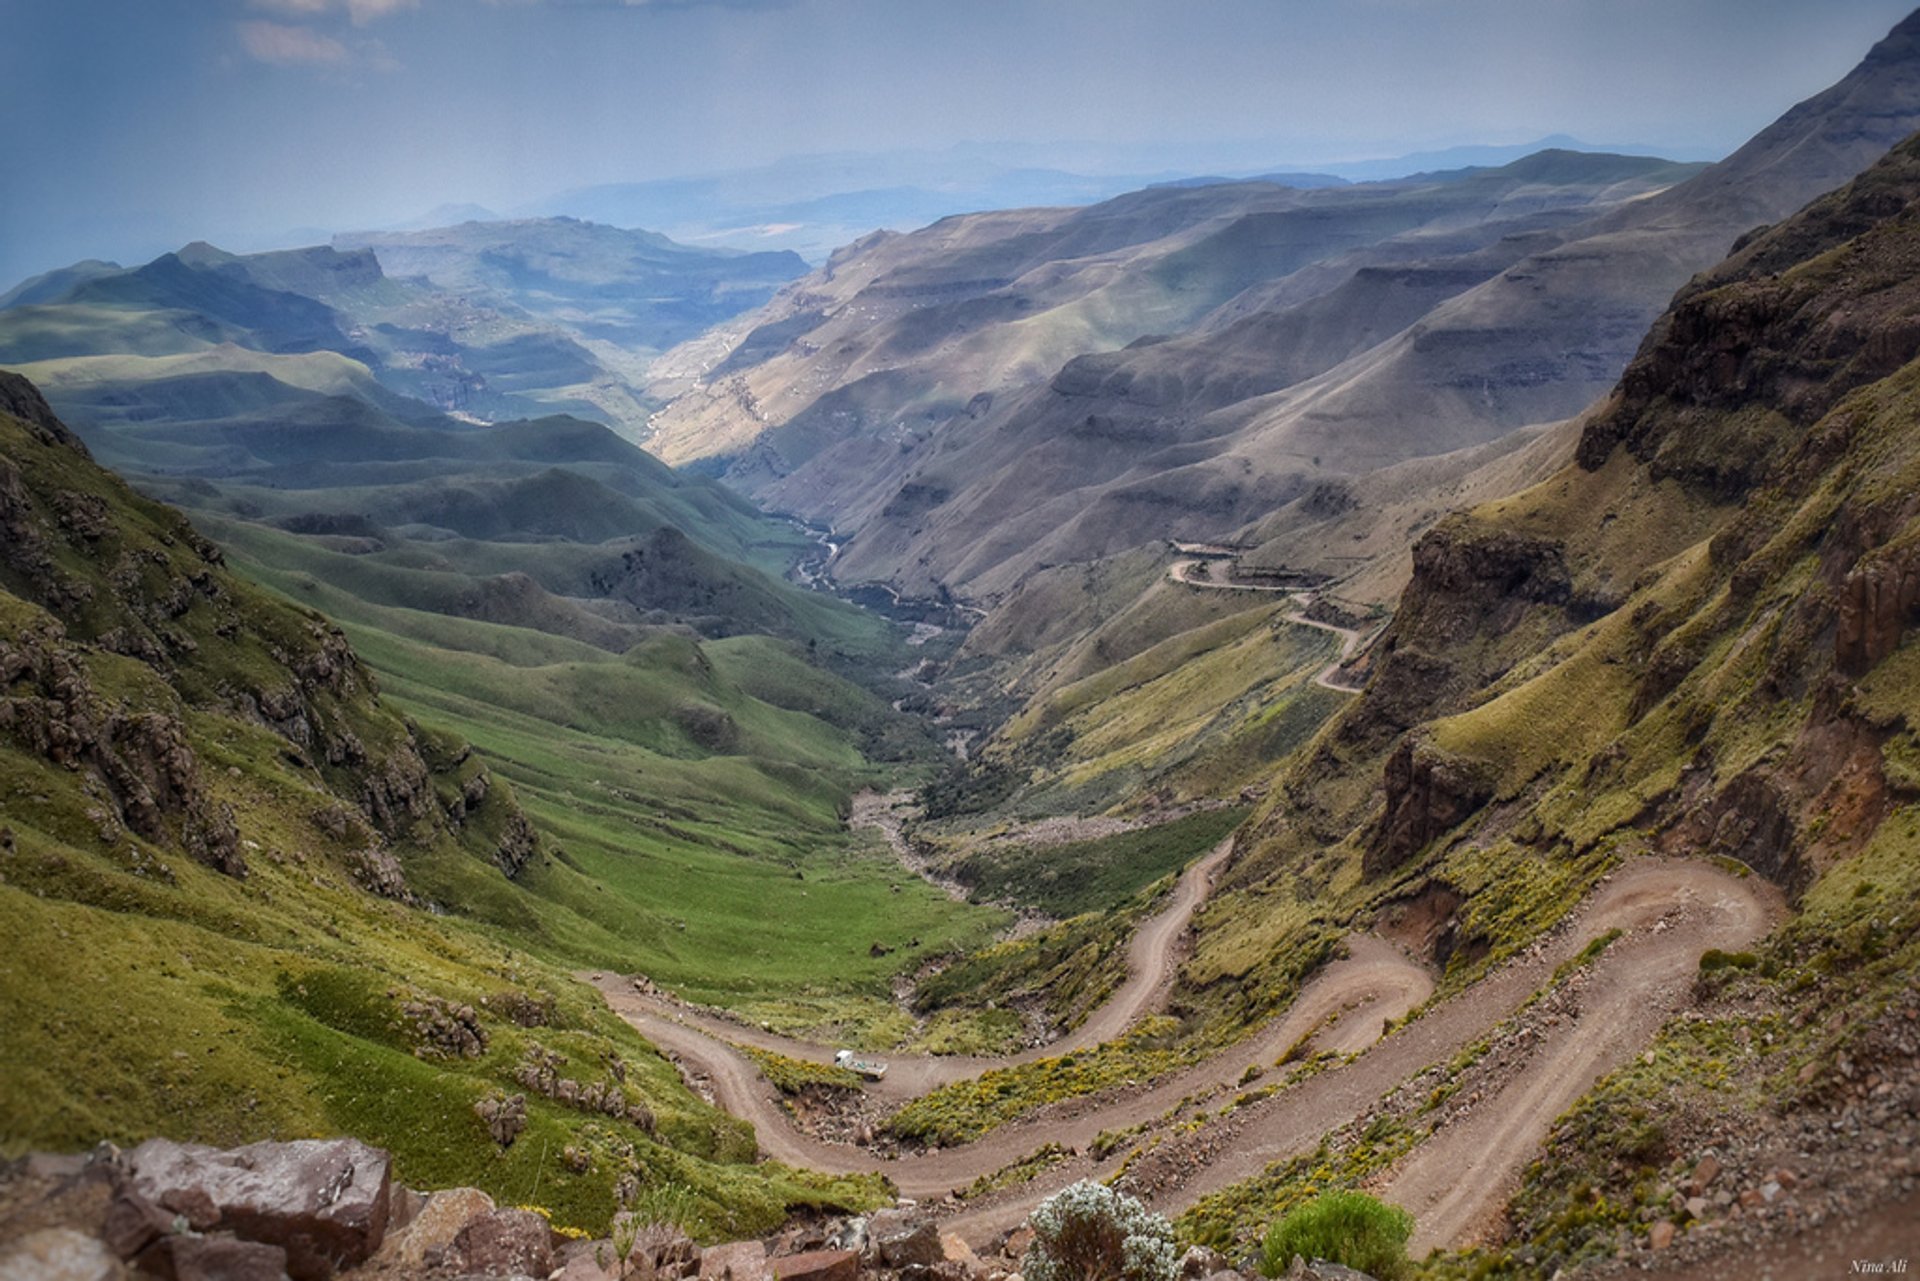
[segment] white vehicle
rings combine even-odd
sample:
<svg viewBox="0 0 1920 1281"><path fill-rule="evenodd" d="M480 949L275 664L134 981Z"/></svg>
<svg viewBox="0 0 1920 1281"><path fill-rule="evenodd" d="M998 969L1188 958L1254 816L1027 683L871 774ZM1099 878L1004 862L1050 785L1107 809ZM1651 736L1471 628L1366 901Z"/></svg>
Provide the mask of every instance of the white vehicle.
<svg viewBox="0 0 1920 1281"><path fill-rule="evenodd" d="M855 1056L852 1051L842 1049L835 1054L835 1065L853 1072L870 1081L878 1081L883 1078L887 1070L887 1065L883 1062L862 1059Z"/></svg>

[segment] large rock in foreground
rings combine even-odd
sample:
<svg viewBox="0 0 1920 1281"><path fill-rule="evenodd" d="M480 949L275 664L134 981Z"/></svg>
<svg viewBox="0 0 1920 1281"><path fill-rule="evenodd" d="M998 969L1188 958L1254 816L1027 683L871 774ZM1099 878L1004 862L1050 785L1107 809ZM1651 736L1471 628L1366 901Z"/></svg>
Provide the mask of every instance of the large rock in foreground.
<svg viewBox="0 0 1920 1281"><path fill-rule="evenodd" d="M184 1216L197 1227L229 1231L241 1239L278 1245L286 1250L288 1274L297 1281L320 1281L373 1255L384 1238L390 1210L390 1160L386 1153L354 1140L316 1140L255 1144L228 1151L156 1138L129 1154L134 1190L154 1204Z"/></svg>

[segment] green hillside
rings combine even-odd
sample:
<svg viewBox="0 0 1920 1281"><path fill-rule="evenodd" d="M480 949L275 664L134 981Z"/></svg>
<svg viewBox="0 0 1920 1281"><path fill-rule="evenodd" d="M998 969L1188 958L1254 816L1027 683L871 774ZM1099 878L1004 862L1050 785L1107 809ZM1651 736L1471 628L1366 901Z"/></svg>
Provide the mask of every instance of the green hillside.
<svg viewBox="0 0 1920 1281"><path fill-rule="evenodd" d="M894 974L928 956L984 943L1000 915L954 904L845 831L841 816L849 789L934 752L881 698L809 663L804 645L760 636L708 641L682 626L635 627L618 652L544 632L382 604L242 555L250 574L303 600L290 604L232 572L220 550L181 518L100 470L23 379L0 376L0 799L0 922L10 942L1 970L0 1128L11 1152L164 1135L222 1143L345 1131L394 1150L398 1176L418 1186L480 1185L507 1203L538 1199L562 1222L600 1231L621 1197L679 1187L693 1224L713 1237L767 1230L799 1205L870 1205L879 1185L756 1166L750 1132L686 1092L676 1071L567 974L584 966L645 972L689 995L792 1027L837 1026L853 1039L884 1043L906 1030L887 993ZM582 1111L526 1089L522 1075L541 1063L620 1102L623 1115ZM527 1131L502 1153L474 1105L510 1093L529 1093ZM296 536L238 523L263 547L308 545ZM311 608L340 605L348 635Z"/></svg>

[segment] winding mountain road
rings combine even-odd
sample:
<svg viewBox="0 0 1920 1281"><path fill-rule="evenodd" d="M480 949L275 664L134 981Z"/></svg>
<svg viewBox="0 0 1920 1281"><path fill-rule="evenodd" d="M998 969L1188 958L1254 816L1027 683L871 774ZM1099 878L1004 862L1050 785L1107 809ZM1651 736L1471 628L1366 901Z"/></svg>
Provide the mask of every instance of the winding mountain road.
<svg viewBox="0 0 1920 1281"><path fill-rule="evenodd" d="M1215 581L1201 571L1201 566L1221 560L1218 556L1210 554L1204 557L1192 557L1174 561L1169 568L1169 579L1183 585L1198 589L1269 593L1286 595L1296 608L1283 618L1291 623L1328 632L1341 638L1341 649L1335 661L1315 675L1314 684L1343 694L1359 692L1356 686L1339 683L1334 679L1342 666L1351 659L1361 646L1363 633L1309 617L1305 611L1311 602L1308 595L1293 588L1279 585Z"/></svg>
<svg viewBox="0 0 1920 1281"><path fill-rule="evenodd" d="M1246 1039L1202 1062L1142 1087L1056 1103L961 1147L895 1159L799 1131L771 1087L731 1041L815 1061L829 1061L832 1048L784 1038L640 992L613 976L594 977L611 1006L683 1065L709 1077L717 1105L752 1123L768 1158L834 1172L884 1172L904 1196L935 1201L1052 1143L1077 1153L1032 1181L960 1210L946 1225L978 1245L1020 1222L1039 1200L1075 1179L1110 1174L1119 1157L1097 1162L1082 1154L1101 1131L1151 1124L1192 1094L1235 1087L1246 1065L1269 1063L1304 1036L1353 1056L1263 1100L1235 1109L1196 1135L1175 1135L1156 1153L1160 1170L1143 1190L1155 1207L1174 1211L1310 1147L1408 1078L1456 1054L1524 1004L1560 964L1610 928L1624 932L1591 966L1580 1014L1547 1036L1534 1061L1492 1098L1415 1149L1390 1176L1383 1194L1417 1214L1416 1248L1469 1243L1493 1223L1556 1115L1600 1077L1638 1051L1687 1000L1691 972L1706 947L1739 948L1764 935L1783 914L1779 896L1767 885L1698 863L1643 858L1610 875L1563 927L1518 958L1384 1038L1382 1028L1429 998L1432 976L1385 940L1356 934L1283 1013ZM1225 843L1185 871L1170 903L1135 934L1127 983L1072 1039L1005 1058L911 1056L895 1060L877 1092L904 1098L990 1068L1068 1052L1113 1036L1164 1000L1186 945L1188 926L1231 846Z"/></svg>

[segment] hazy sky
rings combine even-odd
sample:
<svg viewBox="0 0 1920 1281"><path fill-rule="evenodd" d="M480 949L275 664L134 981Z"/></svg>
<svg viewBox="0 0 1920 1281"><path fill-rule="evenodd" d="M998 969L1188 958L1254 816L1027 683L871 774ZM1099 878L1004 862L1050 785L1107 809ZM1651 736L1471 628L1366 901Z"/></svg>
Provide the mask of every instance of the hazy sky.
<svg viewBox="0 0 1920 1281"><path fill-rule="evenodd" d="M1064 167L1128 166L1194 171L1360 158L1465 142L1518 142L1553 133L1695 154L1728 151L1793 103L1839 78L1907 11L1911 0L702 0L0 0L0 125L10 174L0 186L0 289L20 276L87 255L133 260L198 236L237 244L304 228L344 228L396 221L449 201L512 209L569 187L712 171L802 153L945 147L963 141L1060 143L1045 158Z"/></svg>

